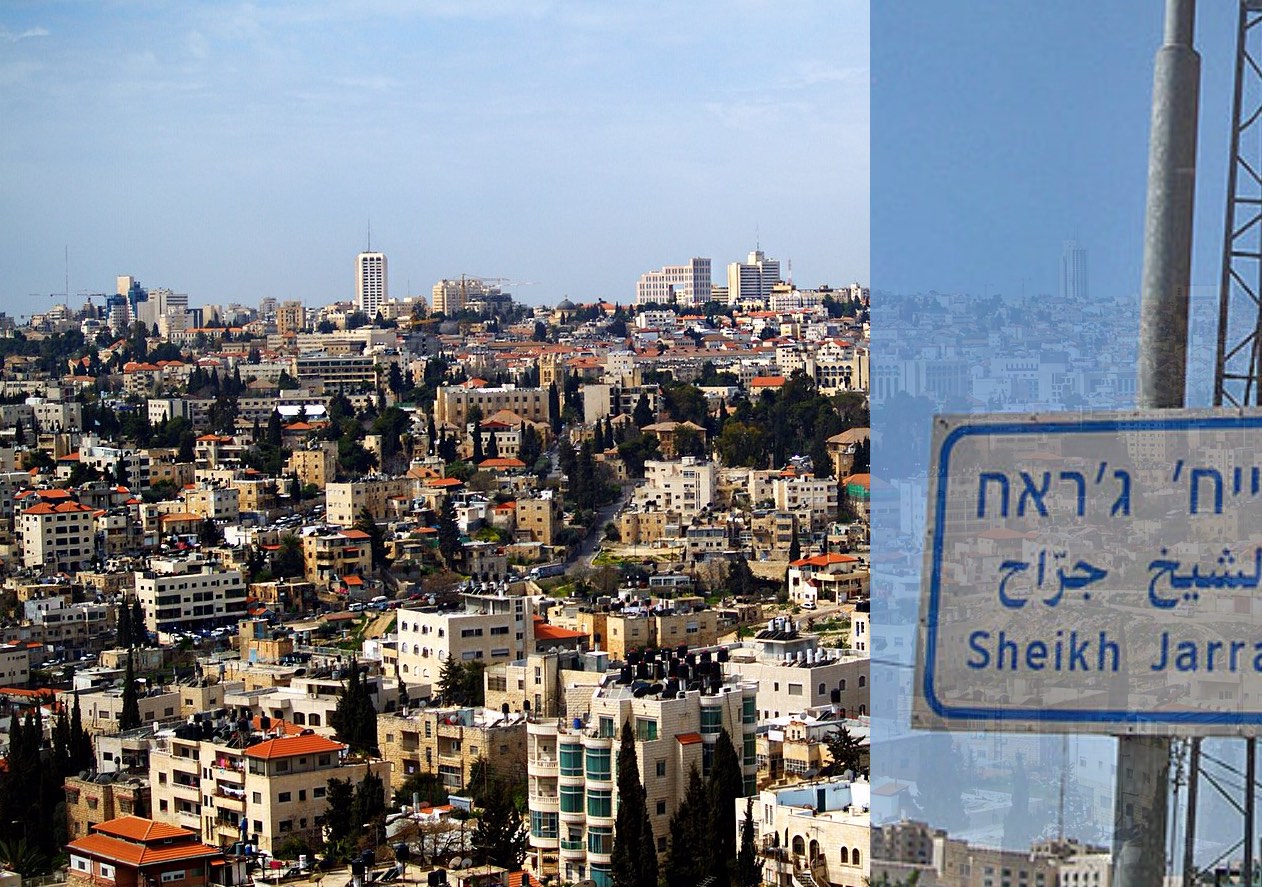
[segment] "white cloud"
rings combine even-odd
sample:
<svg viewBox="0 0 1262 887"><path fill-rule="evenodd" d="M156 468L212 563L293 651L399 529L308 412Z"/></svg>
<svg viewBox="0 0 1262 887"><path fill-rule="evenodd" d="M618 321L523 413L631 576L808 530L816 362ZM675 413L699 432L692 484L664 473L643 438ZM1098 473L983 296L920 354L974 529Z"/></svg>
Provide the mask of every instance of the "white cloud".
<svg viewBox="0 0 1262 887"><path fill-rule="evenodd" d="M50 36L51 32L47 29L42 27L38 27L30 28L18 33L12 32L5 28L0 27L0 41L11 43L16 43L22 40Z"/></svg>

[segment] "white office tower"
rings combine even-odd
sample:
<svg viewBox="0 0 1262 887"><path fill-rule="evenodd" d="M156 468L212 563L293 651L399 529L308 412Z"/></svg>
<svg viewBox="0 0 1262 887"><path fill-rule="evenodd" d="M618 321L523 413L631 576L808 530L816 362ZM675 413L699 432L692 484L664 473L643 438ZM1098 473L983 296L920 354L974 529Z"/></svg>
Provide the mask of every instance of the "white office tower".
<svg viewBox="0 0 1262 887"><path fill-rule="evenodd" d="M765 301L770 298L772 287L780 281L780 261L767 258L761 250L756 250L748 254L747 262L736 262L728 264L728 304L738 304L743 300L749 299Z"/></svg>
<svg viewBox="0 0 1262 887"><path fill-rule="evenodd" d="M376 316L380 307L388 299L387 280L387 264L385 255L380 252L363 252L357 255L356 266L356 304L360 311L364 312L370 319Z"/></svg>
<svg viewBox="0 0 1262 887"><path fill-rule="evenodd" d="M711 299L711 259L693 257L687 265L665 266L657 271L648 272L642 275L637 283L636 294L636 304L674 304L688 306L703 304Z"/></svg>

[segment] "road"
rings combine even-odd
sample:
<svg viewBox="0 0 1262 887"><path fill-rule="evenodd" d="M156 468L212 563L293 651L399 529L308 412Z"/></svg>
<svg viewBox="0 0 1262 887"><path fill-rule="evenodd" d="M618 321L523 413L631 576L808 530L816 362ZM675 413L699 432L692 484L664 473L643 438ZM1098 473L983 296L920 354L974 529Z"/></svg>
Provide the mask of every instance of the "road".
<svg viewBox="0 0 1262 887"><path fill-rule="evenodd" d="M618 499L598 510L591 530L578 546L574 558L567 566L566 573L572 575L583 570L592 569L594 559L599 552L604 535L604 527L625 505L637 487L633 482L624 486Z"/></svg>

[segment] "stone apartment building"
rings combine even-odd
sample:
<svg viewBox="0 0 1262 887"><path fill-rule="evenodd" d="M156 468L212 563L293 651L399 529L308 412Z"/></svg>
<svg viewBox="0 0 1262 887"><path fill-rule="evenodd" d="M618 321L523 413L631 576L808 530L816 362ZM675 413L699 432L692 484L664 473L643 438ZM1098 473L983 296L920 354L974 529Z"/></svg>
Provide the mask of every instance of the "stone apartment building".
<svg viewBox="0 0 1262 887"><path fill-rule="evenodd" d="M828 553L800 559L791 563L788 572L788 589L790 600L799 605L815 606L821 601L829 600L843 602L867 597L870 579L870 574L865 564L856 555Z"/></svg>
<svg viewBox="0 0 1262 887"><path fill-rule="evenodd" d="M427 708L405 713L378 716L378 740L383 759L390 762L396 786L418 772L438 775L444 788L451 793L463 793L469 784L474 764L482 758L491 772L516 784L524 780L526 775L526 718L520 713L506 714L490 708Z"/></svg>
<svg viewBox="0 0 1262 887"><path fill-rule="evenodd" d="M154 558L150 560L149 570L135 572L135 592L145 612L146 626L150 631L169 632L235 623L246 614L246 585L240 571L223 569L219 564L200 555L184 558Z"/></svg>
<svg viewBox="0 0 1262 887"><path fill-rule="evenodd" d="M151 796L147 777L136 776L117 777L107 782L101 782L98 777L84 779L73 775L66 778L64 788L66 799L67 833L72 840L88 834L94 826L118 817L136 815L147 816L151 808Z"/></svg>
<svg viewBox="0 0 1262 887"><path fill-rule="evenodd" d="M397 628L399 681L408 685L437 682L444 660L450 657L462 662L481 660L486 663L518 660L534 649L532 609L530 600L523 596L465 593L463 597L464 607L458 610L431 608L403 608L398 611Z"/></svg>
<svg viewBox="0 0 1262 887"><path fill-rule="evenodd" d="M624 658L629 651L661 646L674 647L685 645L692 647L713 646L728 626L713 609L689 607L678 609L670 607L626 607L619 610L588 608L556 617L556 624L581 632L590 637L592 646L608 652L613 658Z"/></svg>
<svg viewBox="0 0 1262 887"><path fill-rule="evenodd" d="M546 492L535 498L520 498L516 500L515 517L515 538L519 541L529 541L549 545L555 544L556 535L563 526L563 514L561 502Z"/></svg>
<svg viewBox="0 0 1262 887"><path fill-rule="evenodd" d="M368 508L376 522L386 521L392 514L392 500L401 496L410 499L414 485L412 479L405 476L393 477L377 477L347 482L325 483L326 521L332 525L348 528L354 524L363 508Z"/></svg>
<svg viewBox="0 0 1262 887"><path fill-rule="evenodd" d="M502 410L507 410L529 421L550 423L552 418L549 407L548 389L544 388L519 388L512 386L473 388L454 386L441 386L436 393L434 415L435 423L445 423L461 428L465 427L470 410L475 406L479 407L484 417L488 417Z"/></svg>
<svg viewBox="0 0 1262 887"><path fill-rule="evenodd" d="M629 723L635 732L641 783L646 787L648 812L660 855L667 847L670 819L684 795L691 767L708 774L719 733L726 728L741 759L748 793L755 789L757 710L753 685L706 683L706 690L681 690L673 679L661 693L635 695L628 681L601 688L592 696L588 718L563 721L544 718L527 723L530 825L530 847L536 873L558 875L565 881L593 880L607 884L610 870L617 791L613 766L622 724Z"/></svg>
<svg viewBox="0 0 1262 887"><path fill-rule="evenodd" d="M338 583L344 577L370 573L373 567L370 538L363 530L348 529L340 531L326 529L304 533L301 538L304 561L304 575L307 581L323 587Z"/></svg>
<svg viewBox="0 0 1262 887"><path fill-rule="evenodd" d="M906 878L918 872L919 883L938 887L1001 887L1005 885L1026 885L1032 887L1108 887L1111 881L1111 853L1105 848L1086 845L1073 841L1046 841L1035 843L1027 850L1007 850L973 846L963 840L950 838L943 829L934 828L922 822L904 820L872 829L872 874L877 877L886 874L893 880Z"/></svg>
<svg viewBox="0 0 1262 887"><path fill-rule="evenodd" d="M305 485L312 485L322 490L326 489L328 484L335 479L337 468L337 451L335 442L308 442L303 448L294 450L289 459L287 466L287 471L297 475L300 481Z"/></svg>
<svg viewBox="0 0 1262 887"><path fill-rule="evenodd" d="M348 779L357 784L370 771L380 776L389 790L391 765L381 760L361 761L345 757L346 745L310 731L260 718L254 722L265 729L253 734L244 749L239 743L200 737L195 730L164 731L156 736L148 758L154 817L165 822L191 830L213 846L226 847L244 838L273 856L284 841L293 836L317 844L327 804L327 783L330 778Z"/></svg>
<svg viewBox="0 0 1262 887"><path fill-rule="evenodd" d="M765 884L811 883L833 887L868 887L871 870L871 855L869 846L871 787L867 782L835 778L816 782L762 790L754 800L755 845L761 849ZM744 798L736 801L738 829L743 819L746 805Z"/></svg>
<svg viewBox="0 0 1262 887"><path fill-rule="evenodd" d="M42 569L45 573L62 572L74 572L89 567L95 553L95 510L65 497L59 501L40 500L23 509L17 514L16 527L22 553L22 562L25 567Z"/></svg>
<svg viewBox="0 0 1262 887"><path fill-rule="evenodd" d="M635 500L642 509L648 511L674 511L679 513L682 521L686 522L714 502L716 489L716 470L713 464L688 456L676 460L647 460L644 467L645 485L637 490Z"/></svg>
<svg viewBox="0 0 1262 887"><path fill-rule="evenodd" d="M805 529L814 532L823 531L836 516L838 505L838 484L832 477L799 476L778 478L771 484L775 509L796 514L801 519Z"/></svg>
<svg viewBox="0 0 1262 887"><path fill-rule="evenodd" d="M522 660L494 664L488 667L484 675L485 704L489 709L502 710L505 705L509 711L527 713L534 717L549 718L565 718L568 710L587 711L590 696L603 681L608 671L609 656L608 652L587 652L575 650L540 651L529 654ZM537 637L540 628L536 623Z"/></svg>

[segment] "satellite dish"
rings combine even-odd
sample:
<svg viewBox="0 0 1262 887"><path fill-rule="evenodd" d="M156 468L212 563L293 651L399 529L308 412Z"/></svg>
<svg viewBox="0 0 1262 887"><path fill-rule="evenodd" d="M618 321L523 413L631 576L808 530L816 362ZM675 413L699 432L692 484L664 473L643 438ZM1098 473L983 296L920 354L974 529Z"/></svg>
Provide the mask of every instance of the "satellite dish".
<svg viewBox="0 0 1262 887"><path fill-rule="evenodd" d="M461 868L468 869L472 867L474 863L472 859L468 858L463 860ZM595 887L595 885L592 886Z"/></svg>
<svg viewBox="0 0 1262 887"><path fill-rule="evenodd" d="M460 857L455 857L451 860L450 867L456 869L461 868L463 861Z"/></svg>

